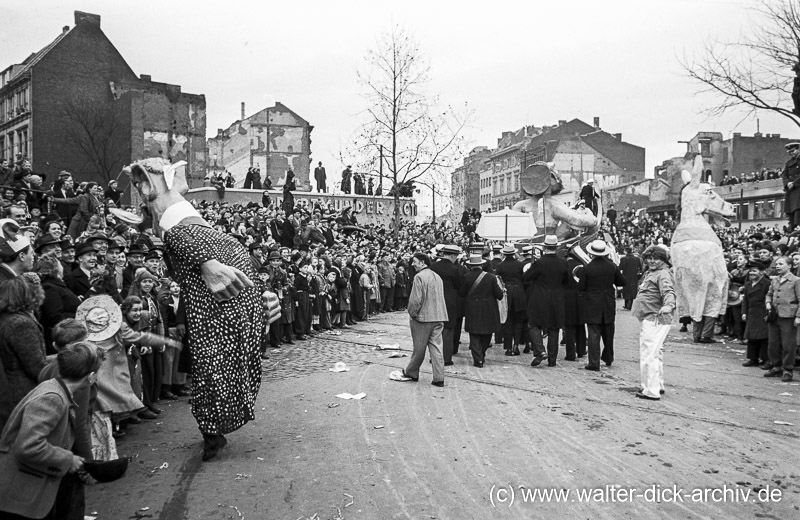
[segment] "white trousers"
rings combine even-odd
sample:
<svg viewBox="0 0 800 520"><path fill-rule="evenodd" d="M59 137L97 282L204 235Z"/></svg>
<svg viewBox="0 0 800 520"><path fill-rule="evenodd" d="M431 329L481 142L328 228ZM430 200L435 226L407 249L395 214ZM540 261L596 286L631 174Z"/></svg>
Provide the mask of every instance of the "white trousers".
<svg viewBox="0 0 800 520"><path fill-rule="evenodd" d="M645 320L641 322L640 335L640 363L641 383L644 395L655 398L660 398L660 390L664 390L663 361L663 345L670 328L669 324L659 324L655 321Z"/></svg>

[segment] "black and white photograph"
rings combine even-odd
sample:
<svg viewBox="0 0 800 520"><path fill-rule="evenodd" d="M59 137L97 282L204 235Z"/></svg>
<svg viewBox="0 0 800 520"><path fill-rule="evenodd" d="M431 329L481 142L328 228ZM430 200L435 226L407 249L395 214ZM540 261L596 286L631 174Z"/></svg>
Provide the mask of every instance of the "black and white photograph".
<svg viewBox="0 0 800 520"><path fill-rule="evenodd" d="M7 0L0 5L0 441L0 520L319 520L543 518L640 519L799 518L800 505L800 0L568 0L564 2L344 2Z"/></svg>

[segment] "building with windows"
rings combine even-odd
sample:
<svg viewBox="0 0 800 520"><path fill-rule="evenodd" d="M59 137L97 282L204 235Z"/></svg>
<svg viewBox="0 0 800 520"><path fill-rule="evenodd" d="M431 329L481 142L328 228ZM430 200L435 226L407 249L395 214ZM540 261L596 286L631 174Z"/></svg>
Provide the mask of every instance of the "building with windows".
<svg viewBox="0 0 800 520"><path fill-rule="evenodd" d="M8 66L0 72L0 160L15 161L21 157L28 159L34 172L44 176L46 183L53 182L60 170L69 170L80 180L104 182L117 177L123 166L140 159L158 156L173 160L187 160L187 179L191 185L201 185L206 170L205 117L205 96L183 93L180 86L152 81L148 75L137 76L102 30L100 15L75 11L73 29L66 25L55 39L20 63ZM126 188L127 178L119 178L122 189Z"/></svg>
<svg viewBox="0 0 800 520"><path fill-rule="evenodd" d="M463 160L463 164L452 173L451 180L452 216L459 221L464 209L481 208L483 204L483 181L480 174L487 168L486 161L491 154L491 150L485 146L479 146L471 150Z"/></svg>
<svg viewBox="0 0 800 520"><path fill-rule="evenodd" d="M562 179L565 188L558 198L566 203L572 203L576 201L581 188L589 179L594 179L596 189L600 192L618 185L645 179L645 149L623 141L621 133L610 134L600 128L600 117L595 117L592 126L576 118L570 121L561 120L558 125L546 128L541 134L530 139L523 151L523 168L538 161L553 162Z"/></svg>
<svg viewBox="0 0 800 520"><path fill-rule="evenodd" d="M478 209L483 213L492 211L492 189L493 191L492 179L493 173L491 163L485 161L483 169L478 172L480 190L479 195L479 204Z"/></svg>
<svg viewBox="0 0 800 520"><path fill-rule="evenodd" d="M783 137L779 134L763 134L758 132L751 136L744 136L740 133L733 133L731 138L725 140L721 132L699 132L687 141L679 141L686 144L685 160L698 154L702 156L704 165L704 180L720 186L726 177L740 177L766 170L781 170L788 158L784 145L797 140ZM656 167L656 176L667 167L663 164Z"/></svg>
<svg viewBox="0 0 800 520"><path fill-rule="evenodd" d="M553 126L526 126L514 131L503 132L497 143L497 148L490 150L484 146L474 149L463 164L471 164L458 179L466 185L466 204L470 207L473 199L468 190L470 186L477 186L478 207L483 211L497 211L507 207L511 208L522 199L519 182L521 171L538 161L554 162L564 184L564 190L557 198L570 205L576 201L582 185L590 178L595 179L595 186L601 191L622 184L645 179L645 152L644 148L624 142L621 134L609 134L599 127L600 121L596 116L593 127L576 118L568 122L564 120Z"/></svg>

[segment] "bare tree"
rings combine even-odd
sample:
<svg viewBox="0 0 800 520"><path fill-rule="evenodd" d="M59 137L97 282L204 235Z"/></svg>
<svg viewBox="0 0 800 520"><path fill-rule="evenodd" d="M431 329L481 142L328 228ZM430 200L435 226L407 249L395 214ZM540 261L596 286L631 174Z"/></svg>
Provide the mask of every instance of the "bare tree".
<svg viewBox="0 0 800 520"><path fill-rule="evenodd" d="M395 197L394 222L399 222L400 211L399 198L402 192L412 189L415 181L424 181L431 185L448 184L442 181L446 172L451 171L456 160L462 156L466 145L462 133L473 118L473 113L465 104L462 110L441 106L438 97L427 93L426 88L430 78L430 65L412 36L402 27L394 26L379 37L375 47L367 52L363 69L358 70L358 79L368 106L365 112L365 122L358 130L348 153L357 158L355 164L361 171L376 172L381 169L380 161L382 155L386 176L392 185L390 191ZM396 224L395 237L399 231Z"/></svg>
<svg viewBox="0 0 800 520"><path fill-rule="evenodd" d="M85 168L93 173L104 182L111 181L124 165L125 147L120 145L124 140L124 122L122 109L114 104L99 103L84 99L74 98L65 101L60 112L63 120L68 126L62 146L78 152L85 159Z"/></svg>
<svg viewBox="0 0 800 520"><path fill-rule="evenodd" d="M681 64L686 74L703 85L702 92L715 94L720 101L705 110L709 115L718 116L732 109L744 110L748 116L762 110L782 115L800 126L800 3L796 0L762 0L752 10L757 17L749 34L734 42L709 41L704 51L698 56L684 57Z"/></svg>

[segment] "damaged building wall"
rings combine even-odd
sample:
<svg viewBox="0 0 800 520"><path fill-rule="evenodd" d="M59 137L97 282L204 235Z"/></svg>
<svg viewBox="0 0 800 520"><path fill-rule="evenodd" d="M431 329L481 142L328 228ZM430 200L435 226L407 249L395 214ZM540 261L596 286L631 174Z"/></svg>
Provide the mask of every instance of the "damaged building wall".
<svg viewBox="0 0 800 520"><path fill-rule="evenodd" d="M280 103L276 103L274 107L263 109L252 116L236 122L227 129L219 131L217 136L208 140L210 162L209 170L226 170L232 173L238 187L242 187L249 168L256 167L260 169L260 177L262 182L269 173L274 186L281 184L287 170L293 170L299 190L310 190L310 135L313 128L308 122Z"/></svg>
<svg viewBox="0 0 800 520"><path fill-rule="evenodd" d="M131 135L133 161L153 157L162 157L174 162L183 160L187 162L186 176L190 187L202 186L207 167L207 156L205 139L206 107L204 96L182 93L180 86L154 82L150 81L150 76L142 75L139 82L130 84L114 86L115 94L121 98L129 98L132 123Z"/></svg>

